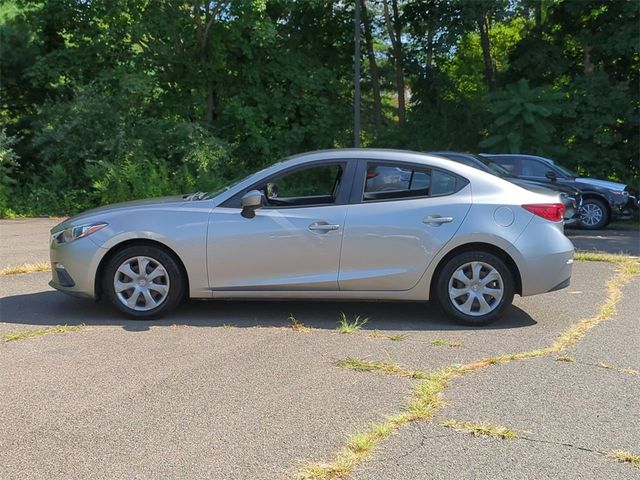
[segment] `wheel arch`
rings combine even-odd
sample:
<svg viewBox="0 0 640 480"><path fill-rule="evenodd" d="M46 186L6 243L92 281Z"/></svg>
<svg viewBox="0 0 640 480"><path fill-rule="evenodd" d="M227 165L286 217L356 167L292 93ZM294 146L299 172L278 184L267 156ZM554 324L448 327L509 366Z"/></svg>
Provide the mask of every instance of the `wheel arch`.
<svg viewBox="0 0 640 480"><path fill-rule="evenodd" d="M186 283L184 292L188 295L189 289L189 277L184 264L180 257L175 251L165 244L159 241L150 239L143 239L135 238L122 241L112 246L102 258L96 271L94 288L96 299L100 299L103 293L102 277L104 272L105 267L113 256L123 249L132 246L151 246L161 249L166 253L173 257L180 269Z"/></svg>
<svg viewBox="0 0 640 480"><path fill-rule="evenodd" d="M522 296L522 278L518 266L512 257L504 250L498 246L482 242L473 242L457 246L447 253L438 263L431 277L429 294L430 298L435 298L435 290L438 278L443 268L450 259L460 254L472 251L480 251L490 253L498 257L503 260L511 272L516 283L514 287L514 292Z"/></svg>

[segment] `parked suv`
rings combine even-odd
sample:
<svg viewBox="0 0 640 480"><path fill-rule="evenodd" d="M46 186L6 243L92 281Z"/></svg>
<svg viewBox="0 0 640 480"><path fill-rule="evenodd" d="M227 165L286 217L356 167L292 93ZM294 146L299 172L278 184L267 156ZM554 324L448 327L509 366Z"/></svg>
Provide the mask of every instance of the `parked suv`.
<svg viewBox="0 0 640 480"><path fill-rule="evenodd" d="M532 155L512 154L480 154L484 157L492 160L503 166L513 175L521 179L540 181L555 185L566 185L580 189L583 193L583 203L580 210L581 216L580 225L587 229L600 229L606 227L613 219L624 220L632 218L638 206L638 192L628 185L599 179L580 177L574 172L547 158Z"/></svg>
<svg viewBox="0 0 640 480"><path fill-rule="evenodd" d="M429 154L434 155L473 167L493 174L510 182L518 185L529 190L559 194L561 200L565 207L564 221L565 225L570 225L578 223L580 219L580 209L583 200L579 189L564 185L518 178L510 174L508 170L490 159L477 155L465 153L453 152L443 151L445 152L429 152Z"/></svg>

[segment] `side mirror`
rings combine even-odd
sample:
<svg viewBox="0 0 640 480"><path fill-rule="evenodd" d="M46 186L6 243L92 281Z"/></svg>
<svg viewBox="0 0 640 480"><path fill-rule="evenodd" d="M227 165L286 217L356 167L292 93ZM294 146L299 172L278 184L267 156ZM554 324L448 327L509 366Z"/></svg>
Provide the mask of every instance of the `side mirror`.
<svg viewBox="0 0 640 480"><path fill-rule="evenodd" d="M546 172L545 177L550 180L552 181L556 181L557 177L556 173L550 170Z"/></svg>
<svg viewBox="0 0 640 480"><path fill-rule="evenodd" d="M245 218L255 218L255 211L262 206L263 195L261 191L255 190L251 190L241 197L242 209L241 215Z"/></svg>

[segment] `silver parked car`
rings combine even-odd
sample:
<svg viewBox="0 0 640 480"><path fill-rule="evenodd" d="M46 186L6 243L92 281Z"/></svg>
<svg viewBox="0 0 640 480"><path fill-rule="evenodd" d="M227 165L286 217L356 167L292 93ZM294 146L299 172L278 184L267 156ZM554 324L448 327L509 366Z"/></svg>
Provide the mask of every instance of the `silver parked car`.
<svg viewBox="0 0 640 480"><path fill-rule="evenodd" d="M573 260L573 244L563 235L563 206L558 197L529 191L478 169L441 158L413 152L362 149L313 152L296 156L259 172L219 192L122 203L92 210L62 222L51 231L51 257L53 276L51 286L66 293L93 298L105 297L120 311L136 319L155 318L172 310L185 298L244 299L436 300L450 317L464 324L481 325L497 319L511 303L515 293L525 296L553 291L569 286Z"/></svg>

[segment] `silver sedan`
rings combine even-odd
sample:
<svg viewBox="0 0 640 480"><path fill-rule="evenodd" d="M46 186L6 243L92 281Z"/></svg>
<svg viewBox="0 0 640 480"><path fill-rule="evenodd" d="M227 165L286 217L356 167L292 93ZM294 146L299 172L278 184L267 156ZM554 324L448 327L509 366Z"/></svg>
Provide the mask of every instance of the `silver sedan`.
<svg viewBox="0 0 640 480"><path fill-rule="evenodd" d="M317 299L412 301L436 300L449 317L464 324L483 325L500 317L516 295L528 296L557 290L570 285L574 248L563 232L563 205L556 196L532 192L478 169L425 154L392 150L349 149L313 152L289 158L218 192L130 202L95 209L71 218L51 230L52 287L73 295L108 299L120 312L137 319L157 318L178 306L186 298L235 299Z"/></svg>

